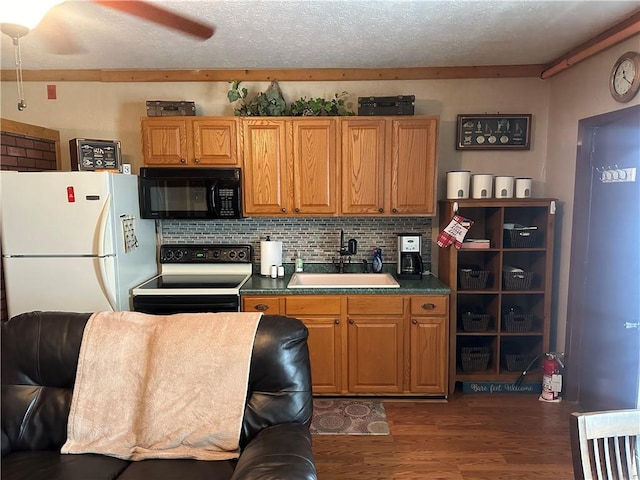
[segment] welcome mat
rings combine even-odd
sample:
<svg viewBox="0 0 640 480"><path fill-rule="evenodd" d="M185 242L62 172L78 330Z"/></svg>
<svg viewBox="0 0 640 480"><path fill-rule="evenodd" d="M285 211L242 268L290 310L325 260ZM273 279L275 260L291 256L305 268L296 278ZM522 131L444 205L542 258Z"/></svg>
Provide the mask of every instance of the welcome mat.
<svg viewBox="0 0 640 480"><path fill-rule="evenodd" d="M389 435L389 428L383 403L377 400L331 399L318 399L313 400L314 409L312 423L310 427L311 434L324 435Z"/></svg>

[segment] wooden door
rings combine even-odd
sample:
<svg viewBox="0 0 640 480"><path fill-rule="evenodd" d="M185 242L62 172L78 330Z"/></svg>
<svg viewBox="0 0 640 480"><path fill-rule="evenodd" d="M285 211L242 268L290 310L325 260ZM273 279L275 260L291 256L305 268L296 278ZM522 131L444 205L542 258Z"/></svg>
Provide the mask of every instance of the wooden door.
<svg viewBox="0 0 640 480"><path fill-rule="evenodd" d="M572 239L568 330L569 398L577 401L587 410L635 408L639 407L640 359L640 252L638 241L640 237L640 131L640 105L629 108L581 121L579 127L579 149L576 182Z"/></svg>
<svg viewBox="0 0 640 480"><path fill-rule="evenodd" d="M336 153L336 122L332 119L315 119L311 120L292 120L293 136L293 178L294 212L302 214L332 214L337 212L337 201L336 186L337 182L336 171L337 166Z"/></svg>
<svg viewBox="0 0 640 480"><path fill-rule="evenodd" d="M189 161L190 154L188 149L189 143L190 128L186 120L182 119L159 119L153 118L149 119L145 118L141 122L142 134L143 162L147 166L167 166L186 165Z"/></svg>
<svg viewBox="0 0 640 480"><path fill-rule="evenodd" d="M386 123L384 119L361 119L357 120L342 120L342 214L384 214L386 206L385 197L385 152L386 148L385 137L385 127Z"/></svg>
<svg viewBox="0 0 640 480"><path fill-rule="evenodd" d="M398 119L392 121L392 130L391 143L392 147L391 166L391 212L395 214L416 214L429 215L435 213L435 182L436 166L437 118L425 118L423 119Z"/></svg>
<svg viewBox="0 0 640 480"><path fill-rule="evenodd" d="M235 119L208 119L206 120L193 120L192 124L193 140L193 162L197 165L207 165L238 166L237 143L237 131Z"/></svg>
<svg viewBox="0 0 640 480"><path fill-rule="evenodd" d="M411 370L410 381L410 391L416 393L447 394L447 377L448 373L447 364L448 360L447 351L447 317L413 317L411 321L411 339L410 366Z"/></svg>
<svg viewBox="0 0 640 480"><path fill-rule="evenodd" d="M348 323L348 378L349 392L356 393L398 393L403 391L403 316L349 316Z"/></svg>
<svg viewBox="0 0 640 480"><path fill-rule="evenodd" d="M284 120L256 120L244 119L243 124L243 170L244 212L249 215L272 214L289 214L290 197L287 162L286 139L286 125Z"/></svg>

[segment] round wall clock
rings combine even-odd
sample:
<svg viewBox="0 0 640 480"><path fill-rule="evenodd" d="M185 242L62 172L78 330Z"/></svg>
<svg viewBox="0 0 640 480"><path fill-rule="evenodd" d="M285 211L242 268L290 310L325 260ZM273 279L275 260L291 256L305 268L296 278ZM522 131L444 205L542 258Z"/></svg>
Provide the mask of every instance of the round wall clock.
<svg viewBox="0 0 640 480"><path fill-rule="evenodd" d="M619 102L628 102L634 97L640 88L640 53L629 51L620 56L613 66L610 77L609 86L612 97Z"/></svg>

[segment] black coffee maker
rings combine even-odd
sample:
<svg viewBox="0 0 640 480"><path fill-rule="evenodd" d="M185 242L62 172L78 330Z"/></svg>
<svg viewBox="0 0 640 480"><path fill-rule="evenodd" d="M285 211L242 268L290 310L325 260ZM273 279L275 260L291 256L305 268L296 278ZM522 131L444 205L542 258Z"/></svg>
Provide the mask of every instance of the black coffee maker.
<svg viewBox="0 0 640 480"><path fill-rule="evenodd" d="M398 236L398 250L397 277L407 279L421 279L424 269L421 254L421 234L411 233L400 233Z"/></svg>

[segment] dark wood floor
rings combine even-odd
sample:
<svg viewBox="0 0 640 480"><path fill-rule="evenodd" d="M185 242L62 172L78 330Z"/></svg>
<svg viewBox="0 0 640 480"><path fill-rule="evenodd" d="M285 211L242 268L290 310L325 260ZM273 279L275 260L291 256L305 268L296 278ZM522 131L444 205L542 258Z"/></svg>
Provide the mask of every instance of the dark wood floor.
<svg viewBox="0 0 640 480"><path fill-rule="evenodd" d="M389 436L355 436L313 435L313 450L320 480L389 480L393 479L492 480L538 480L544 478L559 480L573 480L573 474L569 435L569 414L579 408L569 402L547 403L539 402L535 394L500 394L470 395L455 394L448 402L393 400L384 401L391 432Z"/></svg>

